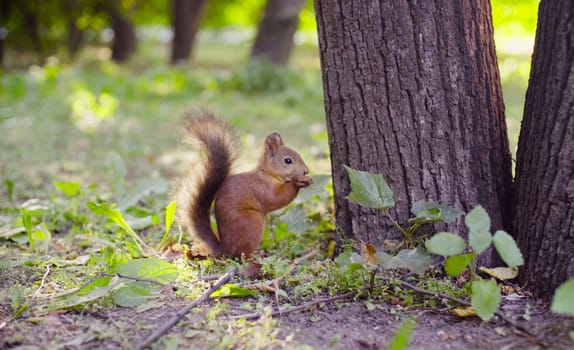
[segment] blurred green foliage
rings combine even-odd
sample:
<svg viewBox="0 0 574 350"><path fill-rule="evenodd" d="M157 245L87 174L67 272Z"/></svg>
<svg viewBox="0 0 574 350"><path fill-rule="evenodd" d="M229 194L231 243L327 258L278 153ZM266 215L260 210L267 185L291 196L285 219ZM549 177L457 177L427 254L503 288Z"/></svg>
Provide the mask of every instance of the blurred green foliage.
<svg viewBox="0 0 574 350"><path fill-rule="evenodd" d="M211 106L232 122L244 137L247 158L256 159L259 151L259 141L272 129L282 132L286 141L302 151L304 155L317 157L315 171L328 172L326 136L322 90L317 46L311 42L296 46L289 68L277 68L264 65L249 64L249 41L230 42L226 36L229 32L248 33L258 23L265 4L264 0L243 1L233 0L212 1L205 23L205 29L199 39L192 70L189 66L171 68L167 64L169 45L161 36L169 22L168 1L121 0L122 7L138 23L142 41L137 53L128 65L119 66L109 61L109 50L101 45L98 33L109 25L102 11L104 0L84 0L81 14L73 16L69 13L56 16L68 2L63 0L33 2L5 1L2 8L32 6L42 13L42 31L53 45L55 52L63 52L57 37L65 34L66 22L72 18L93 37L97 45L87 45L72 65L65 64L57 56L49 58L43 67L31 65L27 70L15 71L0 76L0 118L6 131L0 142L0 148L7 151L0 155L0 176L13 180L25 174L31 188L39 188L54 172L65 172L72 178L87 175L91 180L107 176L111 167L109 149L117 150L129 170L125 177L137 178L143 174L172 175L179 170L167 169L177 162L177 150L189 150L180 146L179 117L184 108L202 105ZM525 0L518 3L510 0L496 0L492 2L499 63L504 92L511 149L516 145L530 64L530 46L526 45L518 52L511 47L514 42L532 44L536 17L537 0ZM315 26L312 1L308 0L301 16L301 29L314 36ZM1 23L13 29L14 35L25 35L21 14ZM31 61L23 50L12 54L12 61L18 68ZM18 166L23 158L28 161L25 168ZM23 40L19 49L30 44ZM17 192L21 182L13 190Z"/></svg>
<svg viewBox="0 0 574 350"><path fill-rule="evenodd" d="M0 5L0 27L7 29L6 44L9 49L36 54L39 62L52 55L65 58L69 53L67 46L70 39L70 28L75 26L77 30L83 32L85 42L89 44L104 44L110 35L101 35L103 30L110 26L109 12L112 7L134 22L136 26L169 26L171 22L170 2L161 0L124 0L120 1L100 0L81 0L27 1L7 0ZM243 30L255 28L261 18L265 5L265 0L239 1L235 0L210 1L206 17L203 23L203 29L239 28ZM315 23L312 1L308 1L301 14L300 31L315 31Z"/></svg>
<svg viewBox="0 0 574 350"><path fill-rule="evenodd" d="M3 131L0 144L0 175L1 179L16 179L12 190L14 197L33 196L36 191L43 191L55 177L89 184L105 178L112 189L116 177L128 184L142 178L162 176L170 178L179 174L190 164L194 148L182 144L181 115L186 108L206 106L216 111L233 124L243 138L242 158L247 162L240 167L247 167L258 158L265 135L271 130L280 131L286 143L297 149L313 164L313 172L327 172L327 150L320 74L318 68L301 70L296 68L244 65L240 56L234 56L235 46L199 43L198 62L210 62L211 66L185 67L172 67L160 61L149 64L135 62L127 66L120 66L98 55L96 49L82 55L78 64L64 65L55 61L42 67L32 66L28 70L14 71L0 76L0 120ZM296 48L296 57L307 55L307 49ZM124 171L116 172L118 162L123 164ZM118 155L110 156L111 149ZM143 46L144 51L152 48Z"/></svg>
<svg viewBox="0 0 574 350"><path fill-rule="evenodd" d="M84 31L84 39L88 44L101 43L106 37L101 36L102 30L109 26L109 10L113 6L139 26L170 26L170 2L157 0L123 0L118 2L107 0L81 0L28 1L6 0L1 4L0 19L1 26L7 29L6 47L20 51L36 52L41 57L40 61L51 55L66 57L70 26L74 26L80 31ZM528 44L523 44L523 38L532 38L536 23L538 0L492 0L492 8L497 42L505 47L522 46L522 50L528 50ZM261 19L266 0L239 1L235 0L210 1L206 17L203 24L203 29L216 30L227 28L234 28L254 34L254 30ZM316 26L312 0L307 0L300 16L299 32L307 39L316 40Z"/></svg>
<svg viewBox="0 0 574 350"><path fill-rule="evenodd" d="M532 37L535 31L537 18L539 0L491 0L493 20L495 29L495 35L508 38L527 37Z"/></svg>

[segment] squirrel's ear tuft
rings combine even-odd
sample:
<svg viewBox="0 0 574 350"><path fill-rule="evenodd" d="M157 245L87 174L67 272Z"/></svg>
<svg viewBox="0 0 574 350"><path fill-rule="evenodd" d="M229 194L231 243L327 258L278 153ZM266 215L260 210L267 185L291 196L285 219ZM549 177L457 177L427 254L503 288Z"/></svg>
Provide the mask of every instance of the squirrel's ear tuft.
<svg viewBox="0 0 574 350"><path fill-rule="evenodd" d="M275 132L269 134L266 139L265 142L265 146L267 151L270 155L274 155L278 148L283 145L283 142L281 137L279 133Z"/></svg>

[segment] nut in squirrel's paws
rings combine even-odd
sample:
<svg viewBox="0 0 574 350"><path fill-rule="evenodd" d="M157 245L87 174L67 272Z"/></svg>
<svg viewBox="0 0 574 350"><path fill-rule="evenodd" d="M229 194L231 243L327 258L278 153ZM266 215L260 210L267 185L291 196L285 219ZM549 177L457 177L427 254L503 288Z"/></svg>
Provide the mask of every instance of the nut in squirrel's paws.
<svg viewBox="0 0 574 350"><path fill-rule="evenodd" d="M298 187L306 187L310 186L313 182L312 178L308 176L304 175L300 176L299 176L294 179L297 186Z"/></svg>

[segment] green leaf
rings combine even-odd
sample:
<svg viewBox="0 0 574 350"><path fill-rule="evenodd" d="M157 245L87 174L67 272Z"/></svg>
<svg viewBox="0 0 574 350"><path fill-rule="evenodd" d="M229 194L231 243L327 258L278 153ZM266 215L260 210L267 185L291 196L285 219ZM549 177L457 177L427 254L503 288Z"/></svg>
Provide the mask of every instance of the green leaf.
<svg viewBox="0 0 574 350"><path fill-rule="evenodd" d="M410 318L401 324L400 328L396 332L388 346L387 349L392 350L400 350L407 349L409 344L412 333L416 325L415 319Z"/></svg>
<svg viewBox="0 0 574 350"><path fill-rule="evenodd" d="M30 245L34 250L33 230L32 216L30 212L26 209L22 208L20 212L20 216L22 223L25 228Z"/></svg>
<svg viewBox="0 0 574 350"><path fill-rule="evenodd" d="M115 290L111 294L112 300L118 305L124 307L133 307L138 306L148 301L152 298L159 296L161 288L156 286L131 283L126 283L126 286Z"/></svg>
<svg viewBox="0 0 574 350"><path fill-rule="evenodd" d="M476 254L475 252L465 254L457 255L447 257L445 264L445 272L450 276L455 276L459 275L463 271L464 271L470 262L475 258Z"/></svg>
<svg viewBox="0 0 574 350"><path fill-rule="evenodd" d="M174 221L176 212L176 202L172 200L166 208L165 213L165 226L166 228L163 236L160 242L160 247L164 245L166 242L169 236L170 230L171 232L171 227Z"/></svg>
<svg viewBox="0 0 574 350"><path fill-rule="evenodd" d="M176 280L179 274L177 268L173 265L166 261L158 258L148 258L144 259L138 259L130 260L117 266L117 273L127 276L141 278L150 279L165 284L173 282Z"/></svg>
<svg viewBox="0 0 574 350"><path fill-rule="evenodd" d="M446 232L439 232L425 242L425 246L430 253L446 256L456 255L462 253L466 248L467 244L465 240L457 234Z"/></svg>
<svg viewBox="0 0 574 350"><path fill-rule="evenodd" d="M58 181L54 181L53 184L56 188L63 192L66 196L71 197L75 196L79 193L80 187L80 183L78 182L70 182Z"/></svg>
<svg viewBox="0 0 574 350"><path fill-rule="evenodd" d="M310 227L310 223L304 210L302 205L298 204L290 208L280 218L280 220L287 224L290 232L297 233L302 233L307 231Z"/></svg>
<svg viewBox="0 0 574 350"><path fill-rule="evenodd" d="M139 245L135 240L130 237L125 237L124 240L124 244L129 253L132 258L140 258L145 256L145 254Z"/></svg>
<svg viewBox="0 0 574 350"><path fill-rule="evenodd" d="M41 251L46 253L48 249L51 242L52 237L50 231L46 228L45 224L37 225L37 228L32 231L31 240L32 245L36 251Z"/></svg>
<svg viewBox="0 0 574 350"><path fill-rule="evenodd" d="M45 311L50 311L60 309L68 308L85 304L109 296L114 289L120 288L124 285L119 277L116 276L112 277L104 276L106 277L99 277L83 288L73 293L64 295L55 299L55 300L46 305Z"/></svg>
<svg viewBox="0 0 574 350"><path fill-rule="evenodd" d="M381 174L372 174L367 172L356 170L344 165L345 168L349 176L351 188L351 192L346 198L365 207L380 209L387 209L395 206L394 198L394 194Z"/></svg>
<svg viewBox="0 0 574 350"><path fill-rule="evenodd" d="M391 255L383 251L377 251L374 255L380 265L385 269L389 269L393 268L391 262L394 257Z"/></svg>
<svg viewBox="0 0 574 350"><path fill-rule="evenodd" d="M479 254L486 250L490 246L492 242L492 234L487 231L469 231L469 245L472 247L473 251Z"/></svg>
<svg viewBox="0 0 574 350"><path fill-rule="evenodd" d="M423 223L426 222L434 222L438 221L451 222L455 220L459 216L463 213L463 212L451 206L434 201L426 201L423 200L415 202L411 210L411 211L415 217L410 221L415 221Z"/></svg>
<svg viewBox="0 0 574 350"><path fill-rule="evenodd" d="M280 223L277 225L275 225L272 237L270 234L269 237L271 246L272 246L276 243L281 242L289 237L289 227L290 226L285 223Z"/></svg>
<svg viewBox="0 0 574 350"><path fill-rule="evenodd" d="M145 256L147 255L142 247L142 246L146 246L144 242L127 222L124 218L121 212L117 209L112 208L105 202L99 203L92 202L88 202L87 205L90 210L95 214L104 216L111 220L120 226L129 237L133 240L131 244L132 248L133 255L134 257Z"/></svg>
<svg viewBox="0 0 574 350"><path fill-rule="evenodd" d="M565 314L572 316L574 316L574 278L565 282L556 289L553 299L551 307L551 311L556 313Z"/></svg>
<svg viewBox="0 0 574 350"><path fill-rule="evenodd" d="M490 232L491 221L489 215L481 205L478 205L468 213L465 218L465 223L469 230L469 232Z"/></svg>
<svg viewBox="0 0 574 350"><path fill-rule="evenodd" d="M9 201L11 201L13 200L14 190L14 182L9 178L5 178L4 183L6 187L6 193L7 191Z"/></svg>
<svg viewBox="0 0 574 350"><path fill-rule="evenodd" d="M232 284L226 284L211 294L211 298L228 297L243 297L254 296L258 294L258 291L249 289Z"/></svg>
<svg viewBox="0 0 574 350"><path fill-rule="evenodd" d="M117 273L117 267L121 264L125 263L131 259L131 257L128 253L124 251L119 249L115 249L111 246L107 246L102 248L101 252L102 260L107 267L107 273Z"/></svg>
<svg viewBox="0 0 574 350"><path fill-rule="evenodd" d="M524 264L523 257L513 237L504 231L500 230L494 234L493 240L494 244L497 251L505 263L510 267L520 266Z"/></svg>
<svg viewBox="0 0 574 350"><path fill-rule="evenodd" d="M174 221L176 210L176 202L172 200L166 208L165 217L166 235L169 234L172 225Z"/></svg>
<svg viewBox="0 0 574 350"><path fill-rule="evenodd" d="M90 210L95 214L104 216L116 223L121 227L127 232L131 232L135 234L132 229L125 220L121 212L117 209L112 208L106 202L98 203L92 202L88 202L87 205Z"/></svg>
<svg viewBox="0 0 574 350"><path fill-rule="evenodd" d="M491 280L474 280L471 285L471 305L476 310L477 314L482 320L486 321L490 320L499 309L501 298L500 288L496 282Z"/></svg>
<svg viewBox="0 0 574 350"><path fill-rule="evenodd" d="M25 292L25 288L18 283L11 285L8 289L7 296L10 296L10 305L13 317L18 317L30 306L26 301Z"/></svg>
<svg viewBox="0 0 574 350"><path fill-rule="evenodd" d="M117 266L117 272L119 275L156 281L163 284L174 282L178 276L177 268L171 264L161 259L155 258L149 258L145 259L140 259L130 260ZM162 288L162 286L144 280L140 281L136 281L126 280L121 288L115 288L111 294L112 299L117 305L125 307L131 307L140 305L146 302L150 299L158 296Z"/></svg>
<svg viewBox="0 0 574 350"><path fill-rule="evenodd" d="M351 273L355 271L364 269L362 262L362 257L357 253L350 250L346 250L335 258L335 262L338 268L345 273Z"/></svg>
<svg viewBox="0 0 574 350"><path fill-rule="evenodd" d="M490 231L491 222L488 214L482 206L478 205L466 215L465 222L466 225L469 229L469 244L475 253L479 254L486 250L490 245L492 241L492 235Z"/></svg>
<svg viewBox="0 0 574 350"><path fill-rule="evenodd" d="M375 256L383 268L388 269L392 269L405 268L420 275L424 274L426 270L432 265L432 259L426 251L420 247L413 249L404 249L398 252L396 256L392 256L383 252L377 252Z"/></svg>

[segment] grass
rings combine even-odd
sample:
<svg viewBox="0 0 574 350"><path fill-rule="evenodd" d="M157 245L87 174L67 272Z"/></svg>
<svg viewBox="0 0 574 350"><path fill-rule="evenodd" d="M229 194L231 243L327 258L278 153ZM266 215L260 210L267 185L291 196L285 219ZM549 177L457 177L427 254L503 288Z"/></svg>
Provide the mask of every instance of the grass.
<svg viewBox="0 0 574 350"><path fill-rule="evenodd" d="M277 130L283 135L285 142L301 152L306 159L326 153L326 138L319 67L297 73L296 68L279 70L268 67L258 70L235 61L236 66L230 67L226 57L233 57L234 47L209 46L197 48L199 66L173 68L153 60L146 66L135 59L132 65L124 68L98 58L107 56L98 49L91 49L84 53L85 58L76 65L55 65L42 68L36 67L3 75L1 80L0 115L4 131L0 146L4 151L0 157L0 176L20 180L15 183L29 196L31 188L42 188L48 178L75 178L90 182L105 179L110 167L110 153L116 153L125 165L127 180L162 175L170 178L189 148L182 144L181 113L189 107L207 106L217 111L234 125L243 139L245 159L254 162L261 148L260 142L270 130ZM325 172L328 167L324 165L314 172ZM212 61L213 67L202 66L207 61ZM215 56L225 58L217 62Z"/></svg>

